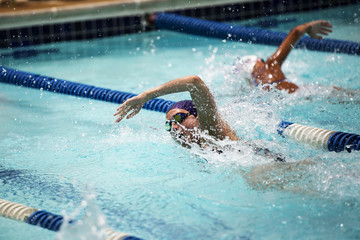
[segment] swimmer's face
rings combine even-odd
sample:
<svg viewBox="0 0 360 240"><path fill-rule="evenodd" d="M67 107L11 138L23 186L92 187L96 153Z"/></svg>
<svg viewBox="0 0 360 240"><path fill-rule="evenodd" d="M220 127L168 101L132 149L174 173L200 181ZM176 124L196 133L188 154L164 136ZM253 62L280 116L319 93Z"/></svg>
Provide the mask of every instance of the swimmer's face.
<svg viewBox="0 0 360 240"><path fill-rule="evenodd" d="M195 142L197 142L197 137L199 122L198 123L198 118L193 115L188 115L181 123L173 122L171 124L171 130L170 132L173 138L182 143L186 142L190 143ZM188 114L189 112L183 109L180 109L176 108L171 110L166 114L166 119L169 120L173 120L175 115L179 113L181 113Z"/></svg>

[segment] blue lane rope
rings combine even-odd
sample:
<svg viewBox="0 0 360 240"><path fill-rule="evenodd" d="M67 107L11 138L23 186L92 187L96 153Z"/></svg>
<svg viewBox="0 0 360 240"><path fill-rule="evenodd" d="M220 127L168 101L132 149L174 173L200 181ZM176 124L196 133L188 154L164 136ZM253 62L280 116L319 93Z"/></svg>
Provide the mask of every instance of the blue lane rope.
<svg viewBox="0 0 360 240"><path fill-rule="evenodd" d="M360 135L349 133L342 132L338 132L322 129L310 127L283 121L278 126L278 133L283 136L288 136L293 138L298 141L305 142L320 146L323 141L324 143L322 148L328 151L341 152L346 150L347 152L356 151L360 151Z"/></svg>
<svg viewBox="0 0 360 240"><path fill-rule="evenodd" d="M53 214L49 212L43 210L40 210L36 211L30 215L26 222L29 224L33 225L37 225L43 228L50 229L48 230L55 231L59 231L61 224L62 226L63 221L63 217L59 215Z"/></svg>
<svg viewBox="0 0 360 240"><path fill-rule="evenodd" d="M17 70L2 66L0 66L0 82L12 84L26 87L40 89L53 92L99 100L121 104L129 98L136 96L136 94L97 87L89 85L73 82L36 74L28 73L23 71ZM157 98L149 101L144 105L144 109L161 112L165 112L175 102Z"/></svg>
<svg viewBox="0 0 360 240"><path fill-rule="evenodd" d="M53 231L59 231L64 221L64 216L58 215L42 210L40 210L20 204L12 202L2 199L0 199L0 217L6 217L10 219L16 220L41 227ZM114 239L141 240L140 238L121 232L115 231L109 228L104 229L108 239ZM73 220L69 220L69 224L75 223Z"/></svg>
<svg viewBox="0 0 360 240"><path fill-rule="evenodd" d="M49 230L54 231L59 231L64 219L63 216L58 215L42 210L38 210L31 214L27 220L26 219L26 223L33 225L36 225ZM113 239L132 240L142 240L142 239L135 236L127 235L122 234L124 233L119 233L113 232L116 234L120 234L122 238L115 238ZM73 223L72 219L71 221L70 219L69 224Z"/></svg>
<svg viewBox="0 0 360 240"><path fill-rule="evenodd" d="M62 224L63 224L64 218L63 216L54 214L43 210L38 210L34 212L33 212L26 221L26 223L33 225L39 226L46 229L53 231L59 231ZM127 235L123 233L112 232L116 235L120 235L122 237L120 238L115 238L113 239L132 240L142 240L142 239L135 236ZM70 224L74 222L73 220L69 220Z"/></svg>
<svg viewBox="0 0 360 240"><path fill-rule="evenodd" d="M330 138L328 144L328 150L331 151L340 152L346 150L349 152L353 150L359 151L360 149L360 135L347 133L341 132L335 132Z"/></svg>
<svg viewBox="0 0 360 240"><path fill-rule="evenodd" d="M204 36L208 37L233 40L234 41L238 41L279 46L288 34L286 33L273 31L257 28L226 23L222 23L200 19L173 14L167 13L161 13L157 15L155 22L157 28ZM295 48L305 48L309 50L328 52L344 53L354 55L360 55L360 43L326 38L320 40L305 36L298 41Z"/></svg>

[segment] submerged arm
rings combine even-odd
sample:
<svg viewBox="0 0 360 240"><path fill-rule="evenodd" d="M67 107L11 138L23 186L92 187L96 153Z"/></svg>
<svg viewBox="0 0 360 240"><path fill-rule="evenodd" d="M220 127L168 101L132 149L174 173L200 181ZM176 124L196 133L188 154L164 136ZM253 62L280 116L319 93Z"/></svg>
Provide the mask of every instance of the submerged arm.
<svg viewBox="0 0 360 240"><path fill-rule="evenodd" d="M145 91L137 96L129 99L120 106L114 116L118 116L115 122L120 122L126 115L128 119L136 115L141 109L146 102L154 98L169 94L188 91L198 111L199 119L199 126L201 130L207 130L211 136L222 139L227 136L231 137L234 133L226 122L220 116L218 112L216 103L212 94L203 81L197 76L188 76L172 80L152 89Z"/></svg>

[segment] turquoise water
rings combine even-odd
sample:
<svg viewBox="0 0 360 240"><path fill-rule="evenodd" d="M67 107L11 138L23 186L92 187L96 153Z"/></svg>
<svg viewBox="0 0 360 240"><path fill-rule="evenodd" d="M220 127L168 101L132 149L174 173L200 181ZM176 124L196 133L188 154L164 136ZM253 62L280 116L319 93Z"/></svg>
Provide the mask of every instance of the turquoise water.
<svg viewBox="0 0 360 240"><path fill-rule="evenodd" d="M360 153L327 153L276 135L276 124L282 120L338 131L360 133L359 119L360 107L359 57L340 54L293 50L284 66L284 73L298 85L314 84L310 90L296 95L270 94L249 88L231 73L232 62L239 56L253 54L263 57L269 56L276 48L263 45L250 45L162 31L83 42L74 42L42 46L38 49L57 49L52 54L40 54L36 57L19 59L4 57L0 60L2 65L58 78L129 92L138 93L174 78L194 74L201 76L214 93L224 116L243 138L255 141L285 155L297 163L310 157L315 164L289 168L284 165L272 168L265 184L247 181L243 174L270 162L244 150L243 154L228 152L222 155L196 149L190 150L179 147L163 129L164 117L162 113L144 110L133 119L114 124L113 114L117 106L113 104L3 84L0 84L0 160L1 198L67 216L76 210L90 195L97 194L93 204L101 210L84 219L84 225L64 230L59 234L0 217L0 239L72 239L79 239L78 233L91 240L89 229L100 214L106 216L107 224L114 229L147 239L203 239L207 238L236 239L360 239ZM270 29L285 31L299 23L312 19L325 18L335 26L331 38L351 40L359 39L359 5L336 9L278 16L286 22ZM330 93L333 85L352 90L351 95L344 93ZM187 93L163 97L174 101L189 97ZM12 50L1 50L2 55L11 54ZM254 19L243 24L257 24Z"/></svg>

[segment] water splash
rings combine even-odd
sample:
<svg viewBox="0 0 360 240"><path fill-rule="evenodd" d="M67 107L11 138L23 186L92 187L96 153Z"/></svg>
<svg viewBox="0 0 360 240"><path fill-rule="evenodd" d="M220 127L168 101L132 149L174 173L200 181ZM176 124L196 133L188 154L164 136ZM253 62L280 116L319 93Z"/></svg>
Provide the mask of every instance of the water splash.
<svg viewBox="0 0 360 240"><path fill-rule="evenodd" d="M358 169L359 162L355 152L352 156L344 154L327 153L287 139L283 139L277 134L276 127L283 120L290 121L306 125L341 131L357 132L358 127L353 125L339 125L347 122L343 119L354 119L355 111L348 116L344 114L339 117L339 113L348 108L354 108L359 101L360 91L357 89L337 88L331 85L323 85L323 80L326 76L317 77L315 82L306 83L313 76L301 74L301 68L307 69L312 67L305 60L293 66L288 63L284 68L289 68L291 79L303 89L292 95L273 89L269 92L251 88L238 76L231 73L231 63L220 63L215 61L216 57L221 59L223 56L214 56L219 53L214 51L212 55L206 62L208 68L203 70L204 81L213 89L218 100L222 115L244 140L250 140L260 146L264 146L273 151L283 153L291 163L279 165L263 157L257 156L245 143L237 143L221 154L217 154L212 151L195 150L195 152L213 166L229 167L253 173L252 179L248 182L250 186L256 189L273 189L290 191L330 199L356 199L360 194L358 190L359 176L353 169ZM343 59L337 56L333 56L325 62L343 63ZM232 143L224 141L221 145L225 148ZM345 164L343 163L344 159L351 159Z"/></svg>
<svg viewBox="0 0 360 240"><path fill-rule="evenodd" d="M101 211L95 202L96 194L88 192L85 196L79 207L69 214L64 213L64 222L56 236L56 240L76 240L80 239L93 240L100 240L106 238L106 232L108 228L105 215ZM76 219L76 220L69 223L69 219Z"/></svg>

